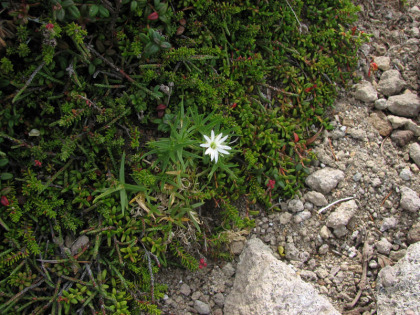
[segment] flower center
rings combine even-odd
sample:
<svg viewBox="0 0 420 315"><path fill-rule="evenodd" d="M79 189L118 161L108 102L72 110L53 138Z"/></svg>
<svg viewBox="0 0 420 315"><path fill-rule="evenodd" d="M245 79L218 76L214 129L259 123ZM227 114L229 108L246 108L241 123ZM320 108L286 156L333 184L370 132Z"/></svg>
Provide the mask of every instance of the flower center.
<svg viewBox="0 0 420 315"><path fill-rule="evenodd" d="M216 149L217 145L215 142L211 142L210 146L212 149Z"/></svg>

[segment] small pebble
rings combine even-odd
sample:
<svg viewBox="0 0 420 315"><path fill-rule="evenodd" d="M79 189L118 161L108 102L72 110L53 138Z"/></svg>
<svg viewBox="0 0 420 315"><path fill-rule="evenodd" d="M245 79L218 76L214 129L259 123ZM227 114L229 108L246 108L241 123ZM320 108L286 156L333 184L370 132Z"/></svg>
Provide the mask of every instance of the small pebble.
<svg viewBox="0 0 420 315"><path fill-rule="evenodd" d="M402 170L399 175L401 179L405 180L406 181L410 181L412 177L413 174L412 173L410 169L408 168L406 168Z"/></svg>

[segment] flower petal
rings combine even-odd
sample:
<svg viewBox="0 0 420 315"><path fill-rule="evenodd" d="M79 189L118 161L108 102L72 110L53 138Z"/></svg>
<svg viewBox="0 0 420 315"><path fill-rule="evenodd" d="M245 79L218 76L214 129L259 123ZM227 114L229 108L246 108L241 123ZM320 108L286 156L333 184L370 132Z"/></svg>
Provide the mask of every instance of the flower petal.
<svg viewBox="0 0 420 315"><path fill-rule="evenodd" d="M211 141L214 141L215 136L214 131L213 129L211 132Z"/></svg>
<svg viewBox="0 0 420 315"><path fill-rule="evenodd" d="M204 135L205 140L209 143L211 142L211 140L208 136Z"/></svg>
<svg viewBox="0 0 420 315"><path fill-rule="evenodd" d="M205 144L200 144L201 147L208 147L211 145L208 143L203 143Z"/></svg>
<svg viewBox="0 0 420 315"><path fill-rule="evenodd" d="M218 153L219 152L215 151L215 163L217 163L218 159Z"/></svg>
<svg viewBox="0 0 420 315"><path fill-rule="evenodd" d="M229 155L229 152L220 148L219 147L217 151L220 153L226 154Z"/></svg>
<svg viewBox="0 0 420 315"><path fill-rule="evenodd" d="M223 149L227 150L231 150L232 148L228 146L224 145L220 145L217 147Z"/></svg>
<svg viewBox="0 0 420 315"><path fill-rule="evenodd" d="M228 135L227 135L221 139L220 142L221 143L223 143L228 137Z"/></svg>

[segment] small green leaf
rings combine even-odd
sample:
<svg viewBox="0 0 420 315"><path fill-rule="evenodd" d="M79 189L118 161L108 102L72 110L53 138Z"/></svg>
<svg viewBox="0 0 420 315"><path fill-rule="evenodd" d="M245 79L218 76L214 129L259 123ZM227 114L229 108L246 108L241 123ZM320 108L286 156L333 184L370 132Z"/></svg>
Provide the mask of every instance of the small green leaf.
<svg viewBox="0 0 420 315"><path fill-rule="evenodd" d="M76 19L80 18L80 13L79 9L75 6L74 5L67 8L67 9L72 16L72 17Z"/></svg>
<svg viewBox="0 0 420 315"><path fill-rule="evenodd" d="M110 14L108 10L109 9L104 8L106 7L100 6L99 7L99 12L100 16L106 18L110 16Z"/></svg>
<svg viewBox="0 0 420 315"><path fill-rule="evenodd" d="M74 4L73 0L64 0L61 4L62 7L66 8L74 5Z"/></svg>
<svg viewBox="0 0 420 315"><path fill-rule="evenodd" d="M1 173L0 178L2 180L9 180L13 178L13 174L9 173Z"/></svg>
<svg viewBox="0 0 420 315"><path fill-rule="evenodd" d="M98 5L94 4L90 7L89 12L89 16L91 17L95 17L97 14L99 10L99 9Z"/></svg>
<svg viewBox="0 0 420 315"><path fill-rule="evenodd" d="M0 167L3 167L8 164L8 159L0 159Z"/></svg>
<svg viewBox="0 0 420 315"><path fill-rule="evenodd" d="M131 11L135 11L138 5L137 1L132 1L130 5L130 9Z"/></svg>

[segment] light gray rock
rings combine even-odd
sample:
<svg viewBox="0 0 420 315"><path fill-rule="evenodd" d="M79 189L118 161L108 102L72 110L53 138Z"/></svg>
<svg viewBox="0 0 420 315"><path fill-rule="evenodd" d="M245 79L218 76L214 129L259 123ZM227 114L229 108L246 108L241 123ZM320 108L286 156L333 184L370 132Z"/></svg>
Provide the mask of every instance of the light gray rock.
<svg viewBox="0 0 420 315"><path fill-rule="evenodd" d="M397 129L404 126L410 119L402 117L392 115L388 115L387 118L388 120L391 124L393 128L393 129Z"/></svg>
<svg viewBox="0 0 420 315"><path fill-rule="evenodd" d="M417 193L411 189L407 187L403 186L401 189L401 194L400 205L402 209L412 212L417 212L420 208L420 198L419 198Z"/></svg>
<svg viewBox="0 0 420 315"><path fill-rule="evenodd" d="M420 241L420 222L417 222L411 227L408 233L408 235L407 239L410 244L412 244Z"/></svg>
<svg viewBox="0 0 420 315"><path fill-rule="evenodd" d="M419 297L420 287L420 243L416 243L408 247L406 255L393 266L386 266L379 272L377 282L377 314L385 315L404 314L417 314L420 309L420 301Z"/></svg>
<svg viewBox="0 0 420 315"><path fill-rule="evenodd" d="M355 85L356 90L355 91L354 96L355 98L364 102L373 102L378 99L376 90L375 89L369 81L362 80L361 82Z"/></svg>
<svg viewBox="0 0 420 315"><path fill-rule="evenodd" d="M244 247L244 242L242 241L235 241L231 243L230 248L231 252L235 255L239 255L242 251Z"/></svg>
<svg viewBox="0 0 420 315"><path fill-rule="evenodd" d="M286 255L286 259L291 260L305 262L309 259L309 257L308 253L303 251L304 252L299 251L299 249L293 244L295 243L286 243L285 250Z"/></svg>
<svg viewBox="0 0 420 315"><path fill-rule="evenodd" d="M412 138L413 138L414 134L412 131L408 130L396 130L394 131L393 131L390 137L392 141L398 145L398 146L402 147L409 143Z"/></svg>
<svg viewBox="0 0 420 315"><path fill-rule="evenodd" d="M226 264L222 269L222 271L226 277L230 278L231 277L235 274L235 269L231 263L230 262Z"/></svg>
<svg viewBox="0 0 420 315"><path fill-rule="evenodd" d="M392 244L385 238L381 238L381 240L377 242L376 243L376 248L379 253L387 255L390 253L392 246Z"/></svg>
<svg viewBox="0 0 420 315"><path fill-rule="evenodd" d="M319 234L320 234L321 237L325 240L331 237L331 233L327 226L325 224L320 230Z"/></svg>
<svg viewBox="0 0 420 315"><path fill-rule="evenodd" d="M324 255L328 252L329 248L329 245L327 244L323 244L323 246L322 244L318 250L319 254Z"/></svg>
<svg viewBox="0 0 420 315"><path fill-rule="evenodd" d="M217 305L221 307L224 305L225 298L223 294L222 293L218 293L214 295L213 300L215 303Z"/></svg>
<svg viewBox="0 0 420 315"><path fill-rule="evenodd" d="M420 167L420 145L417 143L411 143L409 147L409 154L411 159L415 162L418 167Z"/></svg>
<svg viewBox="0 0 420 315"><path fill-rule="evenodd" d="M85 235L81 235L83 236L78 237L71 247L71 253L72 255L76 255L81 249L89 244L89 238Z"/></svg>
<svg viewBox="0 0 420 315"><path fill-rule="evenodd" d="M281 213L279 219L280 219L280 223L284 225L288 224L291 220L293 216L292 214L288 212L283 212L285 213Z"/></svg>
<svg viewBox="0 0 420 315"><path fill-rule="evenodd" d="M311 191L307 193L304 196L306 200L312 203L317 206L324 206L328 204L328 202L325 196L322 194L316 191Z"/></svg>
<svg viewBox="0 0 420 315"><path fill-rule="evenodd" d="M375 108L379 110L384 110L386 109L388 105L387 104L387 100L383 98L376 100L374 104Z"/></svg>
<svg viewBox="0 0 420 315"><path fill-rule="evenodd" d="M199 300L195 300L194 305L194 309L200 314L210 314L211 310L209 305L208 304L203 302Z"/></svg>
<svg viewBox="0 0 420 315"><path fill-rule="evenodd" d="M380 111L376 111L378 112L373 112L368 119L369 123L373 125L374 128L378 131L380 135L384 137L389 136L393 129L392 126L387 119L386 115L382 112Z"/></svg>
<svg viewBox="0 0 420 315"><path fill-rule="evenodd" d="M327 299L320 295L313 286L301 280L289 266L275 258L269 248L258 238L249 240L243 253L241 254L237 269L237 273L232 291L225 299L224 310L224 314L235 315L260 314L277 314L281 315L308 314L338 315L339 313L330 303Z"/></svg>
<svg viewBox="0 0 420 315"><path fill-rule="evenodd" d="M388 70L383 73L380 79L378 86L378 91L383 94L387 96L395 95L399 93L406 86L406 82L401 78L401 73L397 70Z"/></svg>
<svg viewBox="0 0 420 315"><path fill-rule="evenodd" d="M306 210L303 211L298 213L294 216L294 219L295 223L299 224L300 223L307 220L312 216L310 211Z"/></svg>
<svg viewBox="0 0 420 315"><path fill-rule="evenodd" d="M417 117L420 111L420 99L416 94L412 93L407 93L399 95L390 96L388 100L388 110L394 114L399 116L408 117Z"/></svg>
<svg viewBox="0 0 420 315"><path fill-rule="evenodd" d="M288 210L290 210L292 212L300 212L304 210L304 206L302 201L298 199L293 199L288 202Z"/></svg>
<svg viewBox="0 0 420 315"><path fill-rule="evenodd" d="M335 211L330 214L326 222L327 227L334 228L334 233L337 237L341 237L347 234L346 226L350 220L354 215L358 208L357 204L354 200L350 200L341 204Z"/></svg>
<svg viewBox="0 0 420 315"><path fill-rule="evenodd" d="M420 126L419 126L414 122L410 119L409 119L405 125L404 125L406 129L411 131L413 132L415 136L420 137Z"/></svg>
<svg viewBox="0 0 420 315"><path fill-rule="evenodd" d="M189 296L191 294L191 290L190 286L184 283L181 285L180 292L181 293L186 296Z"/></svg>
<svg viewBox="0 0 420 315"><path fill-rule="evenodd" d="M316 171L306 178L305 183L312 189L322 193L326 194L336 187L338 183L344 179L344 173L343 171L326 167L326 168Z"/></svg>
<svg viewBox="0 0 420 315"><path fill-rule="evenodd" d="M414 18L419 19L420 19L420 8L417 6L413 6L413 7L409 9L409 12Z"/></svg>
<svg viewBox="0 0 420 315"><path fill-rule="evenodd" d="M401 171L399 175L400 178L406 181L410 181L411 180L413 175L410 169L409 168L405 168L402 170Z"/></svg>
<svg viewBox="0 0 420 315"><path fill-rule="evenodd" d="M380 229L381 232L384 232L390 229L392 229L396 227L398 223L398 219L397 219L394 217L387 217L389 218L385 218L382 223Z"/></svg>
<svg viewBox="0 0 420 315"><path fill-rule="evenodd" d="M364 130L360 129L353 128L349 128L348 127L347 132L352 138L360 140L364 140L366 137L366 132Z"/></svg>
<svg viewBox="0 0 420 315"><path fill-rule="evenodd" d="M376 56L378 57L374 57L374 61L377 65L379 70L386 71L390 69L390 58L385 56Z"/></svg>

